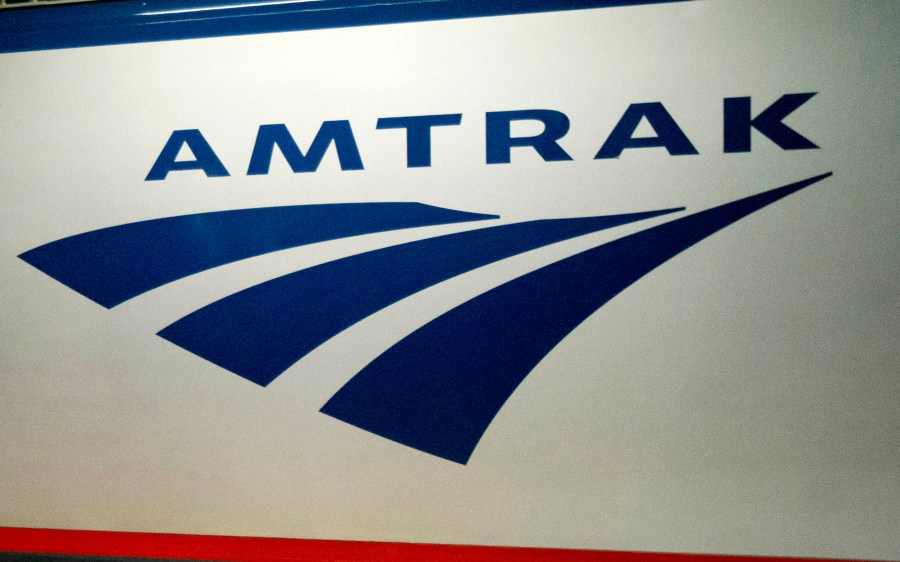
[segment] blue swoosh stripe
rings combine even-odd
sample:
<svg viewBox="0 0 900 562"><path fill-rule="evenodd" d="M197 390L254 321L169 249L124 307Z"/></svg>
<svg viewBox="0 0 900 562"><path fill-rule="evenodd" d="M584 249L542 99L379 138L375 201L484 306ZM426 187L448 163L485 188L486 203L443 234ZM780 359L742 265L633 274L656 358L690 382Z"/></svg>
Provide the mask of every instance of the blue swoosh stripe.
<svg viewBox="0 0 900 562"><path fill-rule="evenodd" d="M293 364L321 344L360 320L412 294L467 271L536 248L592 232L680 210L669 209L623 215L574 219L543 220L488 228L427 239L360 254L282 276L227 297L188 315L159 332L161 337L250 381L265 386Z"/></svg>
<svg viewBox="0 0 900 562"><path fill-rule="evenodd" d="M157 219L110 227L65 238L25 252L18 257L46 274L104 307L111 308L129 299L170 282L222 265L269 252L335 239L391 230L498 218L497 216L463 212L414 203L359 203L277 207L214 212Z"/></svg>
<svg viewBox="0 0 900 562"><path fill-rule="evenodd" d="M100 2L83 5L45 6L41 9L6 10L0 21L0 53L37 50L121 44L319 29L324 29L523 14L679 2L685 0L497 0L478 2L467 0L343 0L300 1L274 3L270 0L121 0L114 2Z"/></svg>
<svg viewBox="0 0 900 562"><path fill-rule="evenodd" d="M657 226L578 254L518 278L485 293L444 314L393 346L362 370L325 404L321 412L373 433L442 458L465 464L493 418L514 390L543 357L592 313L640 278L689 247L759 209L831 175L827 173Z"/></svg>

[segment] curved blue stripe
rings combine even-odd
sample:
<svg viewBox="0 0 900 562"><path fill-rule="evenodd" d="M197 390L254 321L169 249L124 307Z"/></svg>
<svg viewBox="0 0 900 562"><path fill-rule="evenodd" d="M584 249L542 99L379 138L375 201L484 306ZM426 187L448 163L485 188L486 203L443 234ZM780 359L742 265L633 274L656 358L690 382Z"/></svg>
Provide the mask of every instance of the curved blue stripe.
<svg viewBox="0 0 900 562"><path fill-rule="evenodd" d="M359 203L277 207L214 212L158 219L110 227L65 238L28 251L19 256L24 261L104 307L110 308L140 294L181 278L221 265L270 252L313 243L377 232L432 225L491 219L498 216L463 212L414 203Z"/></svg>
<svg viewBox="0 0 900 562"><path fill-rule="evenodd" d="M467 302L432 321L385 352L353 378L320 409L323 413L397 442L464 465L493 418L518 385L546 354L593 312L650 271L696 243L761 208L832 175L828 173L660 225L591 249L516 279Z"/></svg>
<svg viewBox="0 0 900 562"><path fill-rule="evenodd" d="M685 0L497 0L478 2L467 0L360 0L282 1L278 3L268 0L122 0L85 4L47 6L31 9L4 10L0 23L0 53L10 52L146 42L319 29L350 27L519 14L677 2Z"/></svg>
<svg viewBox="0 0 900 562"><path fill-rule="evenodd" d="M360 320L414 293L472 269L539 247L588 233L680 210L671 209L615 216L535 221L494 227L432 238L377 250L334 261L277 278L232 295L188 315L159 332L160 337L264 387L293 364L321 344Z"/></svg>

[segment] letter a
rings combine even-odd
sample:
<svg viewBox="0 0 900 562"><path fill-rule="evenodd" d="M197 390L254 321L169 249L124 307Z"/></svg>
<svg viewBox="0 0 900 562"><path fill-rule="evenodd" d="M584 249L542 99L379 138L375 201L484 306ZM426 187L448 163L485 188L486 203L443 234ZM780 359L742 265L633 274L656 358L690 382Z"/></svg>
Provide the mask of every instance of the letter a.
<svg viewBox="0 0 900 562"><path fill-rule="evenodd" d="M224 177L230 175L226 169L198 129L174 131L168 140L145 180L146 181L164 180L170 171L193 170L202 170L209 177ZM186 161L175 161L183 145L187 145L195 159Z"/></svg>
<svg viewBox="0 0 900 562"><path fill-rule="evenodd" d="M650 103L631 104L626 111L598 152L594 159L606 159L619 157L625 148L665 147L670 155L693 155L698 153L690 141L665 108L659 101ZM644 117L659 136L634 138L633 134Z"/></svg>

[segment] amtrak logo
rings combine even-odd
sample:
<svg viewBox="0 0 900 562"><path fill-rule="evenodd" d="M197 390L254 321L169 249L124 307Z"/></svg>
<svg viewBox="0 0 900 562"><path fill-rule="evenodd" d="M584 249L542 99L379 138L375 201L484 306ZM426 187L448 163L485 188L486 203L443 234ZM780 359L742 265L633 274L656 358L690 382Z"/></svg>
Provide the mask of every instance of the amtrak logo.
<svg viewBox="0 0 900 562"><path fill-rule="evenodd" d="M720 206L677 218L565 258L494 288L450 310L403 338L360 371L320 409L323 413L383 437L448 460L465 464L496 414L526 376L569 332L630 285L694 244L762 208L830 176L829 172ZM623 215L539 220L484 228L411 242L347 257L279 277L236 293L193 312L160 331L157 335L263 388L322 343L361 320L417 292L474 269L537 248L594 232L685 210L672 208ZM65 238L25 252L18 257L101 306L111 308L157 287L228 263L283 249L378 232L432 225L492 220L500 217L409 203L363 203L281 207L217 212L165 218L110 227Z"/></svg>

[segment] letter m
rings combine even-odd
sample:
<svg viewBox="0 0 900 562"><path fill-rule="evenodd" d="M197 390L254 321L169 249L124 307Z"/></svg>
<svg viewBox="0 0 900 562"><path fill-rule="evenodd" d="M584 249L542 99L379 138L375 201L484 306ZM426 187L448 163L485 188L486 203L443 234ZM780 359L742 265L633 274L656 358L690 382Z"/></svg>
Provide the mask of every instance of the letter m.
<svg viewBox="0 0 900 562"><path fill-rule="evenodd" d="M315 172L329 146L334 143L342 170L362 170L363 166L349 121L326 121L322 125L305 156L284 124L261 125L259 129L248 169L247 175L263 175L268 174L275 146L278 146L294 173Z"/></svg>

